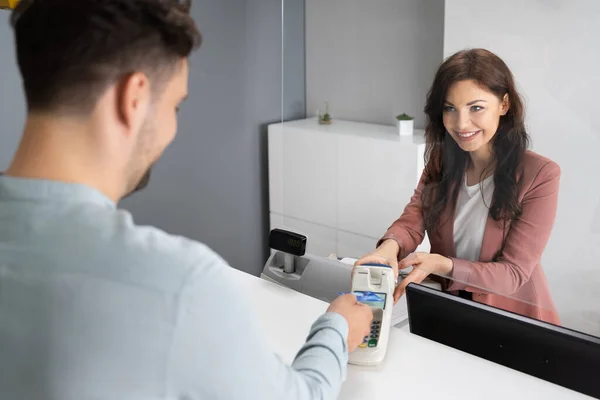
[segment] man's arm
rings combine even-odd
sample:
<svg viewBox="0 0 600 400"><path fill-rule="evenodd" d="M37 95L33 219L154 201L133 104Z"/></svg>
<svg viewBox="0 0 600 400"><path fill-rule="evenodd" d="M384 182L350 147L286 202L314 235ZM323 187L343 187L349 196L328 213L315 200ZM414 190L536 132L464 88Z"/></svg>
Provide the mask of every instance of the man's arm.
<svg viewBox="0 0 600 400"><path fill-rule="evenodd" d="M170 391L175 395L186 395L191 399L297 399L336 399L346 374L348 325L344 317L335 313L327 313L318 319L307 334L309 339L300 350L291 366L284 364L269 348L255 314L248 305L247 295L234 285L234 279L228 279L229 274L237 273L217 257L210 265L197 268L190 278L179 299L179 311L168 370Z"/></svg>

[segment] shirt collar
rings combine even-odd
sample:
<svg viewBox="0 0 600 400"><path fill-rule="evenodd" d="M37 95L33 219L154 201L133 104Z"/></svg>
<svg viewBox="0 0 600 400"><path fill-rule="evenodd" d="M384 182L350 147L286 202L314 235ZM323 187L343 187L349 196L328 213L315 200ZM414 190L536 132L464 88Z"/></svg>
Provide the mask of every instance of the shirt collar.
<svg viewBox="0 0 600 400"><path fill-rule="evenodd" d="M4 199L21 200L48 201L91 203L101 205L110 208L116 208L116 203L101 192L91 187L81 184L39 179L9 177L0 175L0 200Z"/></svg>

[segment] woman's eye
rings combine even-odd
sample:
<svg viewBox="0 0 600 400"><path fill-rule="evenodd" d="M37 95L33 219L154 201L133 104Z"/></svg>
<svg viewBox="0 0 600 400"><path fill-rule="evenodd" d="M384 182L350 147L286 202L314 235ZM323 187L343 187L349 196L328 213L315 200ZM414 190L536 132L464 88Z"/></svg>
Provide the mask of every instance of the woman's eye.
<svg viewBox="0 0 600 400"><path fill-rule="evenodd" d="M478 106L472 106L471 109L471 111L476 112L484 109L482 108L484 107Z"/></svg>
<svg viewBox="0 0 600 400"><path fill-rule="evenodd" d="M454 111L454 108L451 106L444 106L443 109L444 112L450 112Z"/></svg>

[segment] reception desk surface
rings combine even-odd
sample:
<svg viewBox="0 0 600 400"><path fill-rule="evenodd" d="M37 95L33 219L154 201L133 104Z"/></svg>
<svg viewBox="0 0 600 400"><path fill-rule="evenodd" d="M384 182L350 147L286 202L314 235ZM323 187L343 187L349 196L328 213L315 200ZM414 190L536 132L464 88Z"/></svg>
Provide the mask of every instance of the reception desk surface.
<svg viewBox="0 0 600 400"><path fill-rule="evenodd" d="M347 377L339 398L345 400L386 399L434 399L487 400L498 399L551 400L590 399L590 397L437 343L412 334L406 326L402 328L392 328L386 359L379 367L360 367L349 365ZM290 363L304 342L312 324L327 308L329 304L259 278L240 272L237 281L253 303L273 349L285 362Z"/></svg>

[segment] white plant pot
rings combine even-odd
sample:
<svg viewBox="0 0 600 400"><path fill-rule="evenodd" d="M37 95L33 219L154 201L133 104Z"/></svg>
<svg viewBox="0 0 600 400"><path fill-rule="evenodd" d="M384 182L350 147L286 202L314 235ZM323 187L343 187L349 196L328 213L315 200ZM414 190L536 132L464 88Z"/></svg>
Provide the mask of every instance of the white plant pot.
<svg viewBox="0 0 600 400"><path fill-rule="evenodd" d="M399 135L402 136L409 136L413 135L414 127L414 120L399 120L398 123Z"/></svg>

